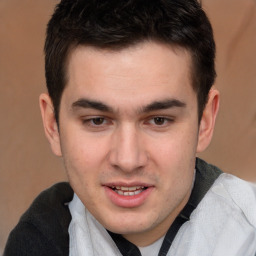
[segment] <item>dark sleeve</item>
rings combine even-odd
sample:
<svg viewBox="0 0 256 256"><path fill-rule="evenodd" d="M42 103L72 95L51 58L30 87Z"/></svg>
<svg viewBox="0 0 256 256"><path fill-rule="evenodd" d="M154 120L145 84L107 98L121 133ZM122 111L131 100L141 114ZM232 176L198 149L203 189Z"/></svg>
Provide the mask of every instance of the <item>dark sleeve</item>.
<svg viewBox="0 0 256 256"><path fill-rule="evenodd" d="M61 253L56 251L56 248L38 229L29 223L19 223L11 233L8 239L4 253L4 256L28 256L32 255L39 256L51 256L64 255Z"/></svg>
<svg viewBox="0 0 256 256"><path fill-rule="evenodd" d="M67 203L71 201L73 197L73 191L68 183L59 183L41 193L34 201L28 210L23 215L17 225L10 234L4 251L4 256L39 256L43 255L48 256L56 256L69 255L69 240L68 227L71 220L71 216L68 208Z"/></svg>

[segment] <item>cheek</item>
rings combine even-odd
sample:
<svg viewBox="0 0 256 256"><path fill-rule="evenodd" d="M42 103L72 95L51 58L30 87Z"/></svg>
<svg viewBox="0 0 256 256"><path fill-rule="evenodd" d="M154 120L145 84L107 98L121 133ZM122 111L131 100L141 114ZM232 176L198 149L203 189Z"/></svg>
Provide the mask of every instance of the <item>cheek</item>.
<svg viewBox="0 0 256 256"><path fill-rule="evenodd" d="M71 185L75 192L83 202L89 208L95 207L96 199L100 196L98 188L101 186L100 177L100 172L103 168L102 167L102 148L98 145L94 143L89 143L92 142L88 138L84 141L83 137L76 134L71 137L63 139L64 143L62 145L63 156L65 167L67 173L68 179Z"/></svg>
<svg viewBox="0 0 256 256"><path fill-rule="evenodd" d="M101 169L100 167L103 161L105 153L105 148L102 143L100 144L96 142L93 138L87 137L82 133L77 132L72 134L63 132L62 135L61 140L63 143L61 144L63 156L64 161L67 172L71 180L78 179L77 183L78 182L87 182L93 178L97 174L97 170Z"/></svg>
<svg viewBox="0 0 256 256"><path fill-rule="evenodd" d="M178 144L176 139L173 143L169 143L166 145L165 150L161 149L155 149L155 152L160 152L157 159L157 163L159 167L160 189L166 196L162 198L165 200L164 205L170 205L171 209L180 203L189 192L193 181L195 164L196 145L195 141L179 141ZM172 144L172 146L169 145ZM186 145L186 147L183 146Z"/></svg>
<svg viewBox="0 0 256 256"><path fill-rule="evenodd" d="M63 132L63 136L61 137L62 143L63 141L62 147L68 154L65 155L71 156L80 162L80 161L85 162L89 164L93 162L93 160L97 158L97 156L100 156L104 150L104 139L96 136L92 134L86 133L83 129L79 128L74 125L65 131Z"/></svg>
<svg viewBox="0 0 256 256"><path fill-rule="evenodd" d="M190 130L187 132L178 132L167 137L162 139L150 147L151 149L150 155L154 165L155 165L155 169L159 169L159 175L163 188L167 190L172 190L176 189L181 191L183 187L189 187L193 176L195 164L196 150L197 142L196 129L194 132Z"/></svg>
<svg viewBox="0 0 256 256"><path fill-rule="evenodd" d="M187 163L189 159L194 159L196 155L197 141L197 135L196 131L187 130L189 131L185 132L180 131L171 133L159 139L151 141L150 146L148 147L151 156L156 162L161 163L166 166L173 165L179 165L183 163ZM191 162L188 163L191 164Z"/></svg>

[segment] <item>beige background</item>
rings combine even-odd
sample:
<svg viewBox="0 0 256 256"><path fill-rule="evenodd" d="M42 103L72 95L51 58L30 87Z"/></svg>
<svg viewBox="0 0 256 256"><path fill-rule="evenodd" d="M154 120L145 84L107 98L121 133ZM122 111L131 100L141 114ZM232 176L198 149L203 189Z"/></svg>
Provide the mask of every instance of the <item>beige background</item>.
<svg viewBox="0 0 256 256"><path fill-rule="evenodd" d="M37 194L43 189L58 181L66 179L61 160L53 156L43 133L38 105L38 95L45 90L45 84L43 62L43 44L46 24L58 0L0 0L0 129L0 254L9 232L17 222L21 214L29 205ZM256 50L256 0L203 0L203 5L209 15L214 28L217 45L217 68L218 76L216 87L221 91L221 110L217 121L216 130L212 144L202 157L229 172L248 180L256 181Z"/></svg>

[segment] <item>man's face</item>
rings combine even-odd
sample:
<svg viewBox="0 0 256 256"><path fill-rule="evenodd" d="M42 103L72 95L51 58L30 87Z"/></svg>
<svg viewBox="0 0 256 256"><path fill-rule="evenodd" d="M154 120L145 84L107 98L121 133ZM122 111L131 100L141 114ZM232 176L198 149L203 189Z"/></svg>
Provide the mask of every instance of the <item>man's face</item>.
<svg viewBox="0 0 256 256"><path fill-rule="evenodd" d="M61 100L59 125L60 149L56 154L62 155L70 182L74 190L86 207L104 227L113 232L123 234L127 239L140 245L147 245L163 235L188 200L193 182L196 150L198 142L197 94L193 91L190 71L191 63L191 56L185 49L172 48L163 44L151 42L146 42L119 51L101 50L91 47L80 46L71 53L67 69L68 75L68 81Z"/></svg>

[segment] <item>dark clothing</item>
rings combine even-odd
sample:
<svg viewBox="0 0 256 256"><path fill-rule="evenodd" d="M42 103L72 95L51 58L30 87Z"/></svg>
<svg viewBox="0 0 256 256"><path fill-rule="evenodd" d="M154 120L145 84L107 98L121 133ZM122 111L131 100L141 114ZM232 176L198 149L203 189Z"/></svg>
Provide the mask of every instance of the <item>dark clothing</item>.
<svg viewBox="0 0 256 256"><path fill-rule="evenodd" d="M41 193L35 200L30 207L21 218L18 224L10 234L4 253L5 256L15 256L13 255L22 256L47 256L58 256L69 255L69 240L68 227L71 220L71 216L68 207L65 203L71 201L73 197L73 191L68 183L60 183Z"/></svg>
<svg viewBox="0 0 256 256"><path fill-rule="evenodd" d="M4 252L4 256L30 256L34 255L39 256L43 255L48 256L69 255L69 238L68 229L71 218L67 203L71 201L73 197L73 191L68 183L59 183L50 188L39 195L30 207L21 218L19 222L10 235ZM166 255L179 229L184 222L188 221L191 213L197 206L206 193L221 173L219 169L197 158L196 165L196 176L194 186L189 200L187 204L173 223L169 229L166 235L158 255L162 256ZM141 256L140 251L136 246L125 239L120 235L109 232L112 237L123 256Z"/></svg>

